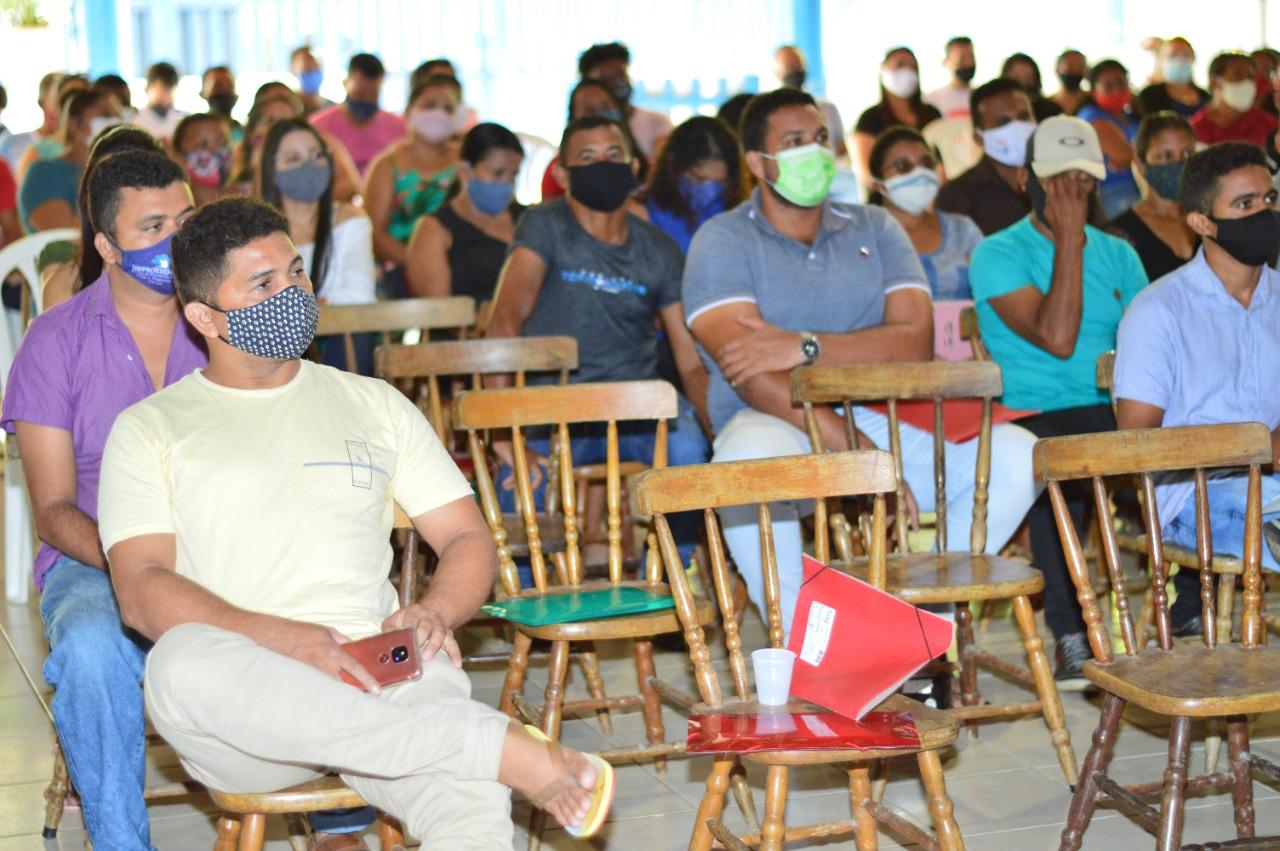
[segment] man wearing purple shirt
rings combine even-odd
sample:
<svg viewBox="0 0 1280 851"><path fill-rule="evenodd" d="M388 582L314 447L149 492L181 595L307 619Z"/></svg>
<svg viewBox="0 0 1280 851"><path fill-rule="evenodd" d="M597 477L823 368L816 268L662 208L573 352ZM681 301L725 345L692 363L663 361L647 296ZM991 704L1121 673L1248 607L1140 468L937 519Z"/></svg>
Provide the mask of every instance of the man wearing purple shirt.
<svg viewBox="0 0 1280 851"><path fill-rule="evenodd" d="M406 131L401 116L379 109L379 100L386 69L377 56L361 52L350 59L345 85L347 96L345 101L314 113L309 119L314 127L339 139L350 153L361 175L365 174L373 160L386 148L403 137Z"/></svg>
<svg viewBox="0 0 1280 851"><path fill-rule="evenodd" d="M182 319L169 266L169 246L173 235L195 208L182 168L159 153L131 149L101 160L89 176L87 211L96 236L84 249L100 253L105 273L76 296L35 319L24 338L8 378L0 424L17 439L41 545L34 567L50 654L44 666L44 680L57 689L52 704L57 733L82 804L86 829L95 847L123 851L152 848L143 793L145 769L145 732L141 686L147 643L121 623L96 525L100 458L111 428L119 412L206 364L208 355L201 337Z"/></svg>

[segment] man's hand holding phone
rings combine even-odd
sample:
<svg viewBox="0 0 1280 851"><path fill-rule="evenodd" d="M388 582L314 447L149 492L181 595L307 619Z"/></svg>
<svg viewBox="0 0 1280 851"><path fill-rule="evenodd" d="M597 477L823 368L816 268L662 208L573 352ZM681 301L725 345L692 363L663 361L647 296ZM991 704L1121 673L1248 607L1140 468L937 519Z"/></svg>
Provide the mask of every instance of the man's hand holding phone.
<svg viewBox="0 0 1280 851"><path fill-rule="evenodd" d="M302 622L279 619L279 623L273 624L265 642L261 642L269 649L310 665L336 679L347 679L372 694L379 694L381 689L378 680L342 646L349 641L346 636L331 628Z"/></svg>
<svg viewBox="0 0 1280 851"><path fill-rule="evenodd" d="M386 632L397 629L410 628L414 630L417 638L423 664L428 662L440 651L445 652L456 668L462 668L462 655L445 614L423 603L415 603L394 613L383 622L382 629Z"/></svg>

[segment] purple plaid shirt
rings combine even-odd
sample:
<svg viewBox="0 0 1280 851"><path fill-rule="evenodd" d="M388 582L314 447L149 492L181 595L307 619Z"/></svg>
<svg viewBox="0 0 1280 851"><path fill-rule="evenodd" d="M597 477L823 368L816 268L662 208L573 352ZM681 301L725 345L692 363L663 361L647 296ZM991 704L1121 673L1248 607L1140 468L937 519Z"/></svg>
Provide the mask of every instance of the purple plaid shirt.
<svg viewBox="0 0 1280 851"><path fill-rule="evenodd" d="M35 318L25 334L5 385L0 427L13 434L17 420L71 431L77 466L77 506L96 521L101 456L112 425L120 412L151 395L155 390L139 350L116 310L109 281L105 274L70 300ZM207 364L207 351L202 338L180 317L169 350L164 381L167 386ZM36 584L42 590L46 573L62 554L44 541L33 565Z"/></svg>

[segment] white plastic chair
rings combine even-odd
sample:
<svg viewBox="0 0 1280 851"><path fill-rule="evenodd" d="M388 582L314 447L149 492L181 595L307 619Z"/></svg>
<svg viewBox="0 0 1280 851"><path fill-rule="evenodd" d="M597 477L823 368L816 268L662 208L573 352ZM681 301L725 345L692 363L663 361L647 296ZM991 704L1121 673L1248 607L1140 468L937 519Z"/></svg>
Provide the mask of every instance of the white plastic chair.
<svg viewBox="0 0 1280 851"><path fill-rule="evenodd" d="M6 597L10 603L22 604L27 603L32 576L35 546L35 532L22 467L16 453L16 444L1 436L4 443L4 530ZM0 282L16 271L23 276L32 308L36 316L42 311L42 294L40 280L36 270L36 259L49 243L59 241L74 241L80 233L71 227L38 232L21 238L0 250ZM0 323L0 393L7 388L7 380L24 328L24 317L17 311L6 310L4 319Z"/></svg>
<svg viewBox="0 0 1280 851"><path fill-rule="evenodd" d="M952 117L934 120L924 127L922 133L928 143L940 151L947 179L953 179L974 165L982 157L982 150L973 139L973 127L970 117Z"/></svg>

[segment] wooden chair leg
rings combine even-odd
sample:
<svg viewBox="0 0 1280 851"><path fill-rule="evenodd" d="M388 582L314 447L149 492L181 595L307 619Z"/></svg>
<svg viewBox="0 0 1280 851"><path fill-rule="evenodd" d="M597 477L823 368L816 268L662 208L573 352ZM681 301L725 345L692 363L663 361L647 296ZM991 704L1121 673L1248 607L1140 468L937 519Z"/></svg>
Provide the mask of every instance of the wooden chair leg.
<svg viewBox="0 0 1280 851"><path fill-rule="evenodd" d="M528 654L532 641L531 637L517 630L513 643L513 647L504 681L500 698L500 711L513 717L517 715L512 695L522 691L528 662Z"/></svg>
<svg viewBox="0 0 1280 851"><path fill-rule="evenodd" d="M723 811L725 794L729 784L729 778L737 760L730 755L722 755L714 763L706 781L706 789L699 805L689 846L690 851L710 851L714 838L707 826L708 821L719 819Z"/></svg>
<svg viewBox="0 0 1280 851"><path fill-rule="evenodd" d="M552 740L559 741L562 718L562 710L569 658L569 641L553 641L551 645L548 681L544 694L545 698L542 729Z"/></svg>
<svg viewBox="0 0 1280 851"><path fill-rule="evenodd" d="M1042 707L1042 712L1066 780L1073 790L1078 780L1077 763L1066 725L1059 692L1037 628L1030 599L1024 595L1013 599L1015 616L1022 634L1030 669Z"/></svg>
<svg viewBox="0 0 1280 851"><path fill-rule="evenodd" d="M762 851L782 851L785 829L784 818L787 794L788 770L786 765L770 765L768 769L765 794L765 817L761 827L760 842L758 848Z"/></svg>
<svg viewBox="0 0 1280 851"><path fill-rule="evenodd" d="M1183 824L1191 723L1190 717L1174 717L1171 722L1169 741L1169 761L1164 777L1164 788L1161 805L1159 831L1157 835L1157 851L1175 851L1180 847Z"/></svg>
<svg viewBox="0 0 1280 851"><path fill-rule="evenodd" d="M584 642L577 654L578 660L583 672L588 692L592 699L604 699L606 695L604 683L600 673L598 658L593 642ZM611 715L607 707L596 710L597 719L601 732L606 736L612 733Z"/></svg>
<svg viewBox="0 0 1280 851"><path fill-rule="evenodd" d="M538 851L541 847L542 838L545 828L547 813L543 810L534 808L531 813L527 847L529 851Z"/></svg>
<svg viewBox="0 0 1280 851"><path fill-rule="evenodd" d="M856 824L855 843L858 851L878 851L878 827L875 819L865 807L871 797L871 784L869 779L867 763L850 763L848 767L851 807L853 818Z"/></svg>
<svg viewBox="0 0 1280 851"><path fill-rule="evenodd" d="M1244 716L1234 716L1226 719L1228 735L1228 750L1232 774L1234 778L1233 793L1234 819L1237 831L1237 838L1244 839L1253 837L1255 828L1255 816L1253 804L1253 784L1251 766L1243 759L1248 755L1249 746L1248 722Z"/></svg>
<svg viewBox="0 0 1280 851"><path fill-rule="evenodd" d="M968 601L955 603L956 637L960 671L961 706L976 706L982 701L977 687L977 664L973 654L974 650L974 635L972 625L972 614ZM972 738L976 738L978 734L976 722L967 722L966 726Z"/></svg>
<svg viewBox="0 0 1280 851"><path fill-rule="evenodd" d="M646 725L647 739L650 744L661 744L665 738L665 733L660 696L650 682L656 675L653 659L653 643L647 639L635 639L634 644L634 653L639 693L642 699L642 710ZM658 758L654 764L655 771L665 773L668 761L664 758Z"/></svg>
<svg viewBox="0 0 1280 851"><path fill-rule="evenodd" d="M1083 837L1093 814L1099 789L1094 775L1105 775L1107 766L1111 758L1120 718L1126 702L1110 693L1105 696L1099 722L1092 739L1092 743L1084 761L1080 777L1068 811L1067 822L1060 839L1059 851L1079 851Z"/></svg>
<svg viewBox="0 0 1280 851"><path fill-rule="evenodd" d="M235 851L241 833L242 823L239 817L224 813L218 820L217 829L217 835L213 851Z"/></svg>
<svg viewBox="0 0 1280 851"><path fill-rule="evenodd" d="M55 739L54 746L54 761L52 777L45 793L46 804L45 819L42 835L43 839L55 839L64 809L69 787L68 773L64 756L59 742Z"/></svg>
<svg viewBox="0 0 1280 851"><path fill-rule="evenodd" d="M405 846L405 839L399 821L389 814L380 811L378 815L379 829L379 835L382 851L390 851L397 846Z"/></svg>
<svg viewBox="0 0 1280 851"><path fill-rule="evenodd" d="M941 763L936 750L921 751L917 756L922 782L929 799L929 806L939 851L963 851L964 847L962 836L954 818L954 809L946 790Z"/></svg>
<svg viewBox="0 0 1280 851"><path fill-rule="evenodd" d="M729 781L740 812L747 827L747 833L759 833L760 825L751 788L746 775L745 769L740 759L735 759L733 768L729 776Z"/></svg>
<svg viewBox="0 0 1280 851"><path fill-rule="evenodd" d="M238 851L262 851L264 844L266 815L259 813L246 814L241 817L242 825L239 837Z"/></svg>

